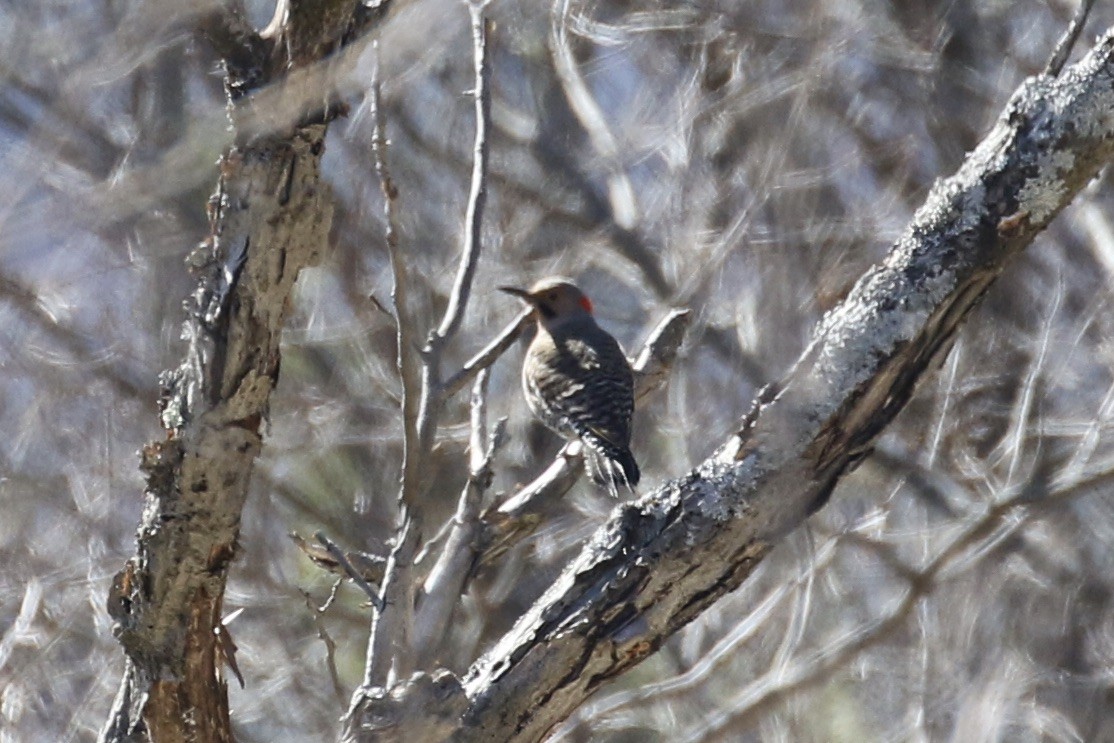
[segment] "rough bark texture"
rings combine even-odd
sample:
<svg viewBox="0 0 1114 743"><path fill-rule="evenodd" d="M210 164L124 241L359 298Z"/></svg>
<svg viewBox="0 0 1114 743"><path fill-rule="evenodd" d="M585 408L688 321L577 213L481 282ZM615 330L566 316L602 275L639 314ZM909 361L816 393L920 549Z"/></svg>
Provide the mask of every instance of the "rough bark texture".
<svg viewBox="0 0 1114 743"><path fill-rule="evenodd" d="M229 565L236 554L241 514L254 461L261 447L260 428L278 377L280 332L299 270L316 262L326 247L333 212L329 190L319 177L329 110L300 110L281 133L247 133L237 124L236 145L222 158L216 192L209 202L211 233L187 259L199 282L188 302L183 334L187 349L181 365L162 374L161 420L169 436L146 446L141 465L147 476L146 500L135 553L115 579L108 601L115 632L127 655L126 670L102 740L232 740L222 665L233 661L234 646L221 625L221 607ZM254 35L236 15L214 21L214 43L224 46L233 123L252 107L248 95L264 85L281 81L289 71L321 59L336 49L352 23L356 3L334 2L280 2L274 21L264 34Z"/></svg>
<svg viewBox="0 0 1114 743"><path fill-rule="evenodd" d="M1106 35L1085 59L1058 78L1031 78L1016 92L993 130L954 176L938 183L886 260L865 274L842 304L822 319L812 343L783 382L762 394L737 433L696 470L617 510L557 581L462 681L469 707L454 741L537 741L600 686L649 655L670 635L744 580L777 540L825 503L838 479L870 451L871 442L905 404L922 374L943 355L958 327L1003 269L1098 172L1114 153L1114 37Z"/></svg>

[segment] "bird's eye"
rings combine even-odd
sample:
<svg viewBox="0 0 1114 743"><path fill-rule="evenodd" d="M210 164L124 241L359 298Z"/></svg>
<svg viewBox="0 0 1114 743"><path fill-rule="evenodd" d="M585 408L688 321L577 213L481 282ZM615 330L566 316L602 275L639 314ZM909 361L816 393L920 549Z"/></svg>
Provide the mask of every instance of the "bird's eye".
<svg viewBox="0 0 1114 743"><path fill-rule="evenodd" d="M548 301L553 302L557 301L557 297L556 293L550 293L548 296Z"/></svg>

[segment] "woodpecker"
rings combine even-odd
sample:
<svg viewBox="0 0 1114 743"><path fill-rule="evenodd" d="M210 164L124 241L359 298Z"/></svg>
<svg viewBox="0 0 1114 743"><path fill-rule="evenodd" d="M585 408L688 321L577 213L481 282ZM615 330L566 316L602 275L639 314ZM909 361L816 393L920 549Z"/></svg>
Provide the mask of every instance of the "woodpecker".
<svg viewBox="0 0 1114 743"><path fill-rule="evenodd" d="M533 308L537 331L527 351L523 365L522 382L526 400L532 412L542 423L568 440L579 440L583 446L588 472L596 483L617 494L619 486L635 487L640 479L639 468L630 450L631 420L633 409L633 371L619 343L596 323L589 298L569 280L558 276L540 280L528 290L514 287L498 287L503 291L521 298Z"/></svg>

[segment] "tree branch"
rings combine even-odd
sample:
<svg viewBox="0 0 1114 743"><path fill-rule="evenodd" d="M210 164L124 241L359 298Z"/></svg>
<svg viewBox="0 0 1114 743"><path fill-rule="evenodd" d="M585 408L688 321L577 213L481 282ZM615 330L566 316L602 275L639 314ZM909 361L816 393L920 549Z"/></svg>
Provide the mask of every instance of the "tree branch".
<svg viewBox="0 0 1114 743"><path fill-rule="evenodd" d="M490 440L487 433L487 389L488 373L485 369L478 377L472 392L469 476L459 499L449 535L437 561L430 571L419 597L415 620L415 643L419 656L419 667L430 667L441 649L451 617L463 593L475 561L475 549L482 527L480 516L483 496L491 484L493 475L491 463L502 437L502 427L498 425Z"/></svg>
<svg viewBox="0 0 1114 743"><path fill-rule="evenodd" d="M500 333L447 380L442 384L442 398L447 399L458 392L473 381L479 373L488 368L519 338L524 329L530 325L532 310L528 308L521 311Z"/></svg>
<svg viewBox="0 0 1114 743"><path fill-rule="evenodd" d="M1114 151L1114 36L1108 33L1088 56L1059 79L1031 78L1015 94L993 130L953 177L939 182L885 261L865 274L844 302L821 321L813 341L782 383L761 395L737 432L698 468L634 502L620 507L555 583L486 656L474 665L463 683L470 705L454 740L538 740L598 687L655 651L664 640L745 579L779 539L825 503L838 480L869 452L872 442L908 400L918 379L942 354L967 315L1006 266L1098 172Z"/></svg>
<svg viewBox="0 0 1114 743"><path fill-rule="evenodd" d="M463 243L457 274L443 318L438 327L430 332L427 344L423 350L423 393L420 416L419 435L424 452L432 448L439 412L446 398L443 389L441 373L441 352L458 330L465 312L482 246L482 221L487 194L488 148L487 134L490 118L489 64L487 58L487 47L490 25L483 15L486 3L479 0L467 0L472 34L473 52L475 131L472 172Z"/></svg>
<svg viewBox="0 0 1114 743"><path fill-rule="evenodd" d="M355 567L338 545L327 537L323 532L319 531L315 533L316 540L325 548L328 554L344 572L347 577L358 587L363 591L377 611L382 612L384 608L384 601L359 571Z"/></svg>
<svg viewBox="0 0 1114 743"><path fill-rule="evenodd" d="M456 280L442 322L431 332L419 355L415 345L416 323L407 313L406 297L398 295L398 279L406 276L397 247L389 242L396 279L396 314L399 330L400 371L404 379L405 450L401 492L400 527L389 559L383 589L388 611L375 613L362 686L356 690L345 718L346 737L366 712L378 709L386 690L400 677L409 675L416 648L412 635L417 586L412 568L422 539L423 513L418 498L422 486L424 466L431 451L439 417L445 398L441 388L441 352L457 331L463 319L482 246L482 217L486 198L487 132L490 108L488 85L489 72L486 54L488 28L482 2L468 2L473 38L476 127L473 169L465 236ZM373 86L373 103L376 119L377 160L382 161L382 126L377 85ZM404 367L401 362L404 353L412 360Z"/></svg>
<svg viewBox="0 0 1114 743"><path fill-rule="evenodd" d="M1059 75L1071 52L1086 22L1088 16L1096 0L1081 0L1071 22L1058 43L1045 68L1045 74L1055 77Z"/></svg>
<svg viewBox="0 0 1114 743"><path fill-rule="evenodd" d="M419 496L424 449L421 443L419 422L426 394L424 360L419 357L417 320L411 310L409 274L399 246L394 211L397 191L390 175L380 93L378 48L376 44L376 64L369 95L373 122L372 144L376 169L384 201L385 239L393 278L392 297L396 329L396 363L402 386L403 456L398 503L398 524L393 546L387 562L382 588L384 603L374 613L365 664L364 688L387 684L394 664L407 661L391 649L408 649L406 634L411 624L413 588L411 574L412 554L420 538L421 526ZM352 702L353 708L363 696L357 689Z"/></svg>
<svg viewBox="0 0 1114 743"><path fill-rule="evenodd" d="M482 239L483 216L487 195L488 146L487 132L490 119L490 67L487 61L487 38L490 32L490 22L484 18L485 3L478 0L468 0L473 47L475 131L470 192L466 214L464 247L448 305L441 323L436 332L439 341L444 342L456 332L462 322L478 262Z"/></svg>

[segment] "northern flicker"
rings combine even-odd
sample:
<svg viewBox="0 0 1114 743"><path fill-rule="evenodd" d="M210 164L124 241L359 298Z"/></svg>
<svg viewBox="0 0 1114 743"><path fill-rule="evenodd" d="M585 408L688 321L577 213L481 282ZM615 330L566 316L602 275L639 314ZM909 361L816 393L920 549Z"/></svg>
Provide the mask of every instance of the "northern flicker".
<svg viewBox="0 0 1114 743"><path fill-rule="evenodd" d="M633 409L633 372L620 344L596 323L590 299L568 280L557 276L539 281L528 290L512 287L499 287L504 291L519 297L533 307L538 329L524 360L522 378L524 393L531 411L545 425L567 439L582 441L588 471L594 481L616 494L619 486L634 487L640 479L639 468L630 450L631 420Z"/></svg>

